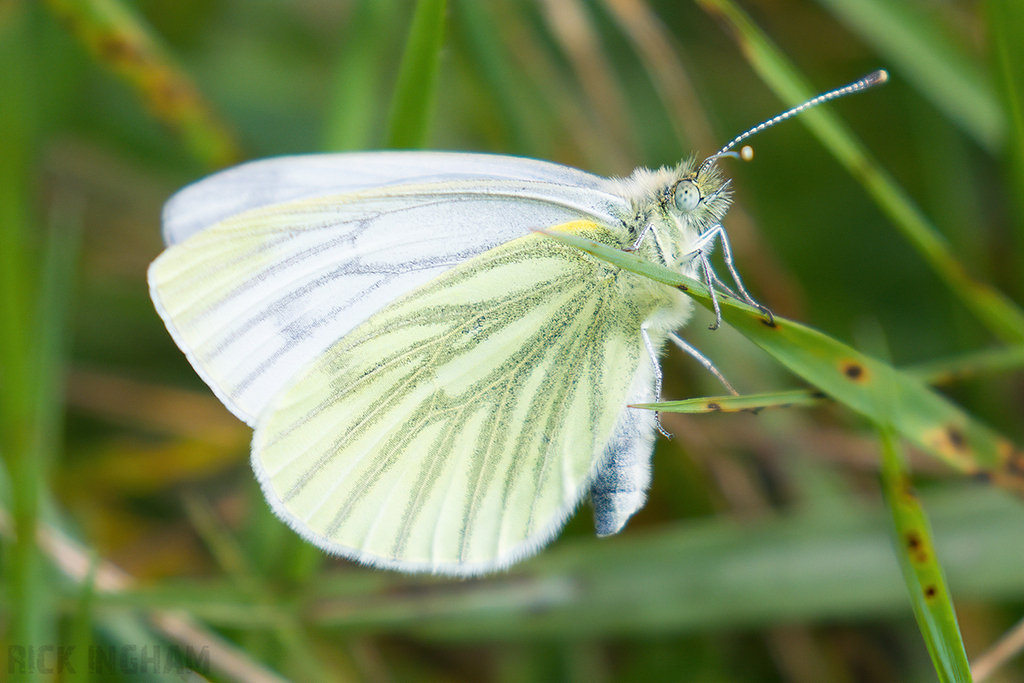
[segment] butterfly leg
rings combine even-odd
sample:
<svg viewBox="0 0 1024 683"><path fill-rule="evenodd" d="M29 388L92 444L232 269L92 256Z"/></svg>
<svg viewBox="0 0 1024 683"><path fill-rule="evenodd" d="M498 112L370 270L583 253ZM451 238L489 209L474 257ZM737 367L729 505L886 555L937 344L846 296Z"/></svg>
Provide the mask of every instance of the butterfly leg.
<svg viewBox="0 0 1024 683"><path fill-rule="evenodd" d="M739 394L716 367L710 359L705 356L698 350L675 333L670 333L669 337L677 346L686 352L716 377L731 394L739 396Z"/></svg>
<svg viewBox="0 0 1024 683"><path fill-rule="evenodd" d="M642 243L646 235L651 229L653 227L653 223L648 223L641 231L637 238L630 247L623 250L629 252L633 252L637 251Z"/></svg>
<svg viewBox="0 0 1024 683"><path fill-rule="evenodd" d="M706 252L703 250L692 251L693 257L699 258L704 275L705 283L707 285L715 316L715 322L708 328L715 331L721 325L722 317L716 290L716 283L722 285L721 281L710 265Z"/></svg>
<svg viewBox="0 0 1024 683"><path fill-rule="evenodd" d="M721 316L714 290L714 283L718 283L725 292L757 308L768 317L769 322L773 322L773 315L769 309L755 300L745 288L735 266L732 250L727 233L722 225L718 224L701 234L694 243L693 248L688 256L700 259L705 273L705 280L709 288L716 314L716 322L711 329L715 329L720 325ZM739 297L717 277L711 268L706 256L713 250L715 238L721 243L723 252L723 259L739 293Z"/></svg>
<svg viewBox="0 0 1024 683"><path fill-rule="evenodd" d="M659 356L649 336L648 327L645 322L641 327L641 333L644 344L652 364L655 378L655 384L654 399L656 402L661 400L661 395L663 376L661 369ZM655 411L656 427L661 434L667 438L672 438L672 434L666 431L662 426L660 422L660 415Z"/></svg>

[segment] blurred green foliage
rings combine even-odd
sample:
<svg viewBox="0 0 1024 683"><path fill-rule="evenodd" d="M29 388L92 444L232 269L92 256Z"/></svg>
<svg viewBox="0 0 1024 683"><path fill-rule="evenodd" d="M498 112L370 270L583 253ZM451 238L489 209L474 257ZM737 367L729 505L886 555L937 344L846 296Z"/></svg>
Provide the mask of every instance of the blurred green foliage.
<svg viewBox="0 0 1024 683"><path fill-rule="evenodd" d="M881 447L865 420L832 405L716 415L663 415L674 440L659 442L649 503L615 539L596 539L584 509L550 548L508 572L472 582L401 576L322 557L269 513L247 466L248 431L219 405L166 334L148 299L144 269L160 250L159 207L174 190L237 158L418 143L422 132L396 137L397 91L407 93L430 148L510 153L544 158L610 176L712 153L734 135L788 107L760 78L773 68L751 40L722 19L722 4L633 0L433 1L418 50L407 49L415 7L410 1L78 0L0 3L0 499L0 680L182 680L171 653L195 646L194 668L212 680L425 681L906 681L935 679L890 542L878 478ZM881 67L890 71L889 85L831 104L969 278L951 281L890 219L895 212L809 134L798 118L753 137L754 162L724 161L737 201L726 220L744 281L771 309L857 347L880 328L894 365L942 362L955 380L942 389L966 410L1019 446L1024 440L1024 380L1018 355L1007 365L956 360L1009 339L1024 296L1024 67L1017 0L976 3L924 0L743 2L743 10L817 91L832 88ZM1013 497L912 452L910 462L972 662L1019 619L1024 598L1024 507ZM684 331L744 393L800 387L788 373L730 328L711 332L706 314ZM673 353L665 360L668 398L716 394L715 379ZM159 673L118 666L100 677L88 653L161 652ZM49 673L55 654L26 647L76 646L75 672ZM991 288L1004 307L987 318L970 302L975 282ZM998 680L1024 681L1019 653Z"/></svg>

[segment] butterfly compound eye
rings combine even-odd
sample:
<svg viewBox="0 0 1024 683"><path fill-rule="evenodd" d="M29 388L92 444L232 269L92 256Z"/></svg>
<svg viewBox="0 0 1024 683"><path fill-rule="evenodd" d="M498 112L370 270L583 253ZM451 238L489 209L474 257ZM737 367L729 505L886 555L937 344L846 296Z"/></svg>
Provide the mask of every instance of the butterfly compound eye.
<svg viewBox="0 0 1024 683"><path fill-rule="evenodd" d="M699 204L701 199L700 192L696 184L689 180L683 180L676 184L674 195L674 201L677 208L682 212L687 213L694 210Z"/></svg>

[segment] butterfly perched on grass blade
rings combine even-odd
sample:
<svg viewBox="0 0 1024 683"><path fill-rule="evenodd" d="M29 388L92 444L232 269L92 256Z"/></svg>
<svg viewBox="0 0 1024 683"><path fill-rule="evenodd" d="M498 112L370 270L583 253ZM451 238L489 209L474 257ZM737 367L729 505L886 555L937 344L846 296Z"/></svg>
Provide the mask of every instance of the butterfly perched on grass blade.
<svg viewBox="0 0 1024 683"><path fill-rule="evenodd" d="M389 569L472 575L507 566L548 542L589 494L599 535L615 534L644 503L656 415L626 405L658 400L660 377L656 358L671 333L688 321L693 303L679 291L601 261L533 230L564 230L710 282L718 282L706 259L717 238L727 245L721 223L731 199L714 161L636 172L626 179L607 179L561 165L518 157L432 152L378 152L284 157L243 164L182 189L164 210L164 237L169 246L149 268L149 284L156 309L198 373L233 413L254 428L251 462L272 510L302 536L328 552Z"/></svg>

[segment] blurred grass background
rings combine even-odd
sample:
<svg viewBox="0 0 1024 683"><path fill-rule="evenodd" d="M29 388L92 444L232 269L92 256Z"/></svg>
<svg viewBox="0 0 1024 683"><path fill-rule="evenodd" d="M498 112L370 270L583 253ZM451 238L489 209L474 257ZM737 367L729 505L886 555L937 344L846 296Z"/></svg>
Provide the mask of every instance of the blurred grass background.
<svg viewBox="0 0 1024 683"><path fill-rule="evenodd" d="M248 430L228 414L192 371L151 308L144 269L160 250L159 209L171 192L227 163L276 154L415 145L535 156L611 176L714 152L734 135L788 107L771 92L713 3L571 0L428 3L444 23L437 69L399 74L414 14L409 1L5 1L0 9L0 448L2 456L0 680L182 680L167 658L173 644L210 655L194 667L211 680L452 681L913 681L935 679L890 543L878 480L881 447L868 424L835 406L717 415L663 416L675 439L658 443L650 502L615 539L594 539L589 511L581 510L551 547L508 572L474 582L408 577L326 559L270 515L247 466ZM762 0L741 6L817 91L836 87L879 67L890 70L890 84L831 105L947 242L960 267L1020 305L1024 297L1024 39L1018 2ZM754 162L724 161L737 198L726 222L745 282L773 310L868 350L881 329L893 363L911 365L958 357L1013 340L979 319L902 236L865 189L795 120L754 137ZM928 457L910 457L971 660L981 656L1020 619L1024 605L1024 507L1012 496L954 475ZM951 397L1018 445L1024 442L1024 377L1019 354L1002 365L988 363L943 388ZM800 386L765 355L729 329L710 332L701 316L684 332L743 392L761 392ZM674 353L666 360L667 398L720 394L710 375ZM84 654L111 646L164 653L159 663L92 674ZM77 645L77 665L56 674L25 664L28 646ZM401 79L422 86L426 118L409 124L393 94ZM1023 681L1020 654L988 680ZM29 523L38 517L48 530L35 541Z"/></svg>

